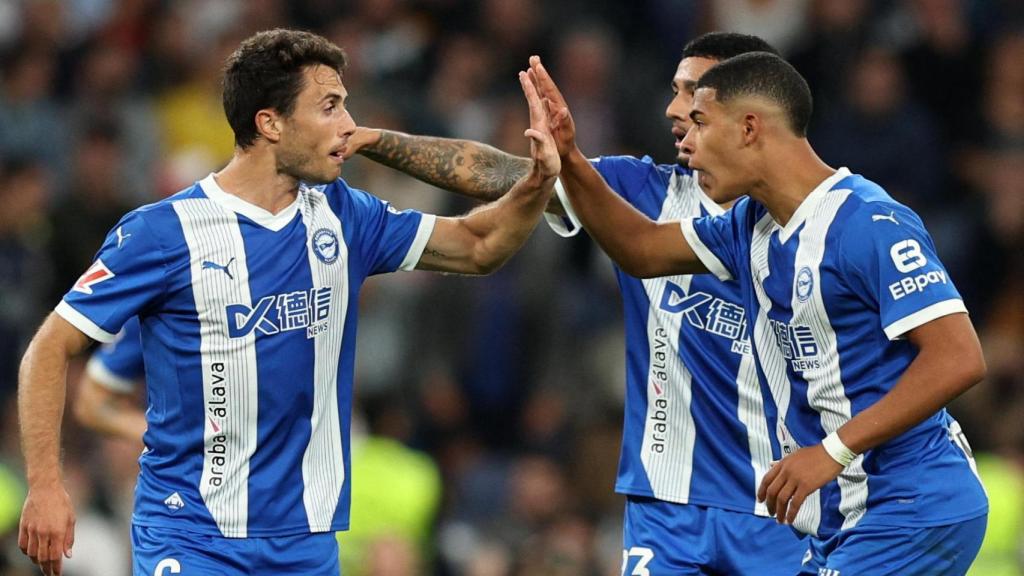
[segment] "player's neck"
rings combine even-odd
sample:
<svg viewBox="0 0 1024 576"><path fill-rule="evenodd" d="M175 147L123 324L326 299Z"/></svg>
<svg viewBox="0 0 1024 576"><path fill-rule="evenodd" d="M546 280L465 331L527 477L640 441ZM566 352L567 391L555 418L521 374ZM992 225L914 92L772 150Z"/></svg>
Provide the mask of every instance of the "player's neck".
<svg viewBox="0 0 1024 576"><path fill-rule="evenodd" d="M749 195L762 203L780 226L785 226L802 203L825 179L835 173L835 169L831 168L820 159L806 140L798 140L788 146L778 147L770 160L765 163L762 179Z"/></svg>
<svg viewBox="0 0 1024 576"><path fill-rule="evenodd" d="M245 151L236 149L234 157L223 169L215 174L216 181L223 190L267 211L272 214L276 214L294 203L298 188L298 181L294 178L278 171L272 155L256 146Z"/></svg>

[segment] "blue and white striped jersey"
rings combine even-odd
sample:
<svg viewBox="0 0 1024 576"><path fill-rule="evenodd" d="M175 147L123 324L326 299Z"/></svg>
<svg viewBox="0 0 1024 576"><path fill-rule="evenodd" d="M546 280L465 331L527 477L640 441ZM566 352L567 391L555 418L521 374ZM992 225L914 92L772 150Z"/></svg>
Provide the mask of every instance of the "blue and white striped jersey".
<svg viewBox="0 0 1024 576"><path fill-rule="evenodd" d="M133 316L111 342L103 344L92 356L86 366L87 374L99 384L113 391L123 393L131 393L144 375L144 368L139 319Z"/></svg>
<svg viewBox="0 0 1024 576"><path fill-rule="evenodd" d="M734 281L722 282L709 275L684 275L641 280L616 269L624 306L627 363L624 436L615 491L625 494L648 496L675 503L689 503L767 516L765 505L756 502L756 490L772 459L771 442L753 359L739 285ZM621 157L599 157L592 162L611 188L647 216L660 222L725 212L700 190L692 171L673 165L657 165L649 158ZM567 198L560 194L563 204L572 212Z"/></svg>
<svg viewBox="0 0 1024 576"><path fill-rule="evenodd" d="M369 194L349 187L341 180L323 187L300 186L295 202L275 216L220 189L212 175L185 191L127 214L110 233L93 264L56 308L59 314L94 339L109 342L130 317L139 315L148 393L147 428L133 519L135 524L236 537L266 537L347 529L349 514L349 432L358 294L367 275L415 267L431 233L435 218L410 211L400 213Z"/></svg>
<svg viewBox="0 0 1024 576"><path fill-rule="evenodd" d="M708 268L721 279L737 279L741 284L747 316L752 320L752 336L759 372L768 389L770 413L782 453L815 444L887 393L915 358L916 350L903 336L911 330L941 316L967 311L935 251L935 247L918 216L875 184L843 168L823 182L803 202L785 227L780 227L762 205L743 197L726 215L682 221L683 234ZM835 480L810 497L801 509L794 527L823 539L854 525L921 527L947 524L980 516L987 511L987 500L968 453L960 448L959 425L942 410L910 430L860 456Z"/></svg>

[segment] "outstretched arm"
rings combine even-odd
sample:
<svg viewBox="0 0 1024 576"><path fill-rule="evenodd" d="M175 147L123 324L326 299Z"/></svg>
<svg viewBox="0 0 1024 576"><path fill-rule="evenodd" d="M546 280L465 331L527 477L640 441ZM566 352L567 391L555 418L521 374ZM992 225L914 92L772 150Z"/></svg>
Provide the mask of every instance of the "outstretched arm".
<svg viewBox="0 0 1024 576"><path fill-rule="evenodd" d="M554 138L562 163L561 179L568 197L579 219L588 232L619 267L632 276L644 278L707 272L706 267L700 261L683 236L678 221L660 223L653 221L633 207L613 191L576 145L574 123L565 100L538 57L534 56L529 60L538 92L549 103L547 108Z"/></svg>
<svg viewBox="0 0 1024 576"><path fill-rule="evenodd" d="M420 269L469 274L487 274L499 268L523 244L538 222L545 206L551 197L552 188L560 168L560 160L551 135L544 106L526 72L520 72L520 81L530 109L530 128L524 133L531 141L531 166L529 171L513 185L509 193L461 218L438 218L431 236L417 266Z"/></svg>
<svg viewBox="0 0 1024 576"><path fill-rule="evenodd" d="M413 135L387 130L359 127L349 141L349 154L357 152L377 162L403 172L429 184L476 199L490 202L502 197L516 182L529 173L532 165L531 159L511 155L488 145L473 141Z"/></svg>
<svg viewBox="0 0 1024 576"><path fill-rule="evenodd" d="M82 351L89 343L89 338L57 314L51 313L30 344L21 364L19 383L18 405L21 436L29 490L24 505L19 528L18 546L46 574L61 574L63 554L70 557L74 536L75 518L71 501L63 483L60 465L60 435L66 392L66 372L68 359Z"/></svg>
<svg viewBox="0 0 1024 576"><path fill-rule="evenodd" d="M854 454L860 454L889 440L918 424L983 379L986 367L977 335L967 315L960 313L937 318L912 330L907 334L909 340L918 350L918 354L893 388L874 404L858 414L837 430L838 439ZM759 488L758 498L766 503L770 513L777 516L780 523L792 523L806 497L839 475L843 468L820 444L798 450L780 461L766 474Z"/></svg>

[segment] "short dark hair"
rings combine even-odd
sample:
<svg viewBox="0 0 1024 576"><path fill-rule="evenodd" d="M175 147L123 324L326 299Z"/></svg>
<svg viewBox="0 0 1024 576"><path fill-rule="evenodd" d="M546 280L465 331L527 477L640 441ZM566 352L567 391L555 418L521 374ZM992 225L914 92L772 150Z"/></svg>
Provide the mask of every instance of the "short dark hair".
<svg viewBox="0 0 1024 576"><path fill-rule="evenodd" d="M723 104L736 97L751 95L764 97L778 104L784 111L791 129L797 136L806 137L813 106L811 93L808 84L793 66L775 54L760 52L739 55L721 62L710 68L698 81L696 89L707 88L716 89L716 99Z"/></svg>
<svg viewBox="0 0 1024 576"><path fill-rule="evenodd" d="M715 31L704 34L690 41L683 49L682 58L696 57L712 59L722 61L745 53L756 52L766 52L778 55L777 51L771 44L756 36L730 32L719 32Z"/></svg>
<svg viewBox="0 0 1024 576"><path fill-rule="evenodd" d="M321 36L309 32L283 29L274 29L260 32L243 41L239 47L225 62L223 84L223 105L228 122L234 132L236 145L244 148L250 146L258 135L254 121L255 115L260 109L271 108L286 116L293 111L296 99L303 87L303 68L319 64L330 67L341 74L346 65L346 55L342 49Z"/></svg>

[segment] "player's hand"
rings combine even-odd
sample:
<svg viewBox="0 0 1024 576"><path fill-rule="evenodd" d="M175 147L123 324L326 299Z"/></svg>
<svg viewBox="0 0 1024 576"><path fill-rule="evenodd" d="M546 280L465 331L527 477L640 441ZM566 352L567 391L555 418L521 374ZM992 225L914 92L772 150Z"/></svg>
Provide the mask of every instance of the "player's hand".
<svg viewBox="0 0 1024 576"><path fill-rule="evenodd" d="M529 60L533 81L540 96L544 99L552 134L560 156L565 157L575 149L575 125L565 99L542 63L539 56L531 56Z"/></svg>
<svg viewBox="0 0 1024 576"><path fill-rule="evenodd" d="M519 78L523 91L528 103L530 119L530 127L523 134L531 140L531 157L534 161L533 171L535 176L543 180L551 180L560 173L561 161L550 127L549 118L543 101L536 90L533 70L519 73Z"/></svg>
<svg viewBox="0 0 1024 576"><path fill-rule="evenodd" d="M19 547L46 576L56 576L62 574L62 565L63 557L71 557L74 535L75 517L70 497L62 484L58 483L45 486L30 486L24 505L20 521L18 543Z"/></svg>
<svg viewBox="0 0 1024 576"><path fill-rule="evenodd" d="M380 139L381 135L381 131L377 129L358 126L355 130L347 139L346 146L343 152L343 159L347 160L356 154L363 148L377 143Z"/></svg>
<svg viewBox="0 0 1024 576"><path fill-rule="evenodd" d="M820 445L802 448L774 464L763 479L758 490L758 500L766 503L770 515L775 516L780 524L792 524L806 498L839 475L843 469Z"/></svg>

